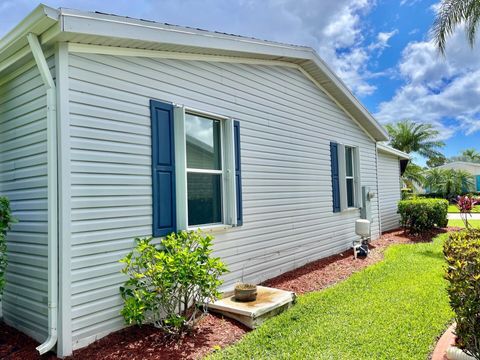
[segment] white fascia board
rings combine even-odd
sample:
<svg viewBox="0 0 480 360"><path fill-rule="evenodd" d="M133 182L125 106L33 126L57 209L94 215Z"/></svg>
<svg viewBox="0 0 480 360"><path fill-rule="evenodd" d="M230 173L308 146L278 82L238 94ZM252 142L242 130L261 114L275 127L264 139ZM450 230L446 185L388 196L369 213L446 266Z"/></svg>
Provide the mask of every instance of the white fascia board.
<svg viewBox="0 0 480 360"><path fill-rule="evenodd" d="M99 14L67 9L61 9L61 15L63 22L63 32L96 36L115 37L132 40L152 42L183 46L191 46L205 49L235 51L246 53L258 54L279 57L288 57L300 59L305 59L311 48L264 41L245 37L230 35L175 26L170 26L162 24L112 15Z"/></svg>
<svg viewBox="0 0 480 360"><path fill-rule="evenodd" d="M396 156L402 159L410 159L410 155L406 153L386 145L379 143L377 145L377 149L382 152Z"/></svg>
<svg viewBox="0 0 480 360"><path fill-rule="evenodd" d="M0 72L19 62L31 53L29 45L26 38L27 34L31 33L39 36L40 43L43 44L52 39L55 35L59 33L60 28L53 26L58 23L60 11L43 5L40 5L34 10L23 20L0 40Z"/></svg>
<svg viewBox="0 0 480 360"><path fill-rule="evenodd" d="M19 39L24 38L27 34L32 32L36 35L41 35L31 30L34 28L41 22L47 18L54 21L58 21L60 12L57 10L42 4L38 6L26 17L16 26L9 32L5 36L0 39L0 54L7 50L11 46L15 44Z"/></svg>

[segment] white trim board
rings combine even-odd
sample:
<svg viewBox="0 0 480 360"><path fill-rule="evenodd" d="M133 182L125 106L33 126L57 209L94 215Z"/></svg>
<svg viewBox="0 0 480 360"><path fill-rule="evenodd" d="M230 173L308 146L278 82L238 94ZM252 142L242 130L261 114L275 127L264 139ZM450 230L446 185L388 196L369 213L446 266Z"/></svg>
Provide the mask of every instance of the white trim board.
<svg viewBox="0 0 480 360"><path fill-rule="evenodd" d="M294 68L299 68L300 66L296 64L284 61L274 60L266 60L244 57L236 57L216 55L208 55L156 50L152 50L128 48L87 44L75 43L68 43L68 47L70 52L97 54L120 56L147 57L153 58L172 59L180 60L203 61L215 62L238 63L261 65L267 65L282 66Z"/></svg>

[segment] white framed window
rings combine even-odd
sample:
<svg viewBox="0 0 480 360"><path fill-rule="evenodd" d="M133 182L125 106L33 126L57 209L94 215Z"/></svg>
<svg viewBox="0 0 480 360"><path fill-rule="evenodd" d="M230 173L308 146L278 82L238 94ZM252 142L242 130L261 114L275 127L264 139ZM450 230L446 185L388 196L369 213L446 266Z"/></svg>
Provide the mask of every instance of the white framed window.
<svg viewBox="0 0 480 360"><path fill-rule="evenodd" d="M186 167L187 178L187 193L188 223L189 227L196 226L222 224L224 219L223 202L224 197L223 190L223 180L224 174L223 167L223 153L222 124L221 120L215 119L200 115L188 113L185 114L186 147L187 169Z"/></svg>
<svg viewBox="0 0 480 360"><path fill-rule="evenodd" d="M345 146L345 174L346 190L346 194L347 208L352 208L356 206L357 202L356 186L355 161L355 148L349 146Z"/></svg>
<svg viewBox="0 0 480 360"><path fill-rule="evenodd" d="M356 209L361 207L361 200L360 161L359 148L355 146L340 144L338 144L338 154L339 178L340 184L339 188L340 192L340 205L341 211L352 209Z"/></svg>
<svg viewBox="0 0 480 360"><path fill-rule="evenodd" d="M178 107L175 113L174 121L175 125L176 184L177 204L177 229L183 229L212 228L236 225L236 210L234 141L233 120L222 116L182 107Z"/></svg>

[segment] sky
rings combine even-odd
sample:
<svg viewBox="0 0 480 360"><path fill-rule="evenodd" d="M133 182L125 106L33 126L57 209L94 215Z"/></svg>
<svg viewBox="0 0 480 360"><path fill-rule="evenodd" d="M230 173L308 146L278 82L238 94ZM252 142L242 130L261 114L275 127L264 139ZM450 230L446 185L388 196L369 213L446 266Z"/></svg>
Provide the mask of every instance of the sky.
<svg viewBox="0 0 480 360"><path fill-rule="evenodd" d="M464 149L474 147L480 152L480 42L472 51L461 28L448 39L446 56L441 56L431 41L430 30L439 1L424 0L200 0L45 0L45 4L54 7L63 7L91 11L98 11L180 25L189 26L293 44L313 47L377 119L382 125L405 119L433 124L440 132L440 139L447 143L443 151L447 157L456 155ZM0 36L4 35L39 4L35 0L0 0ZM416 157L417 162L424 164L424 159Z"/></svg>

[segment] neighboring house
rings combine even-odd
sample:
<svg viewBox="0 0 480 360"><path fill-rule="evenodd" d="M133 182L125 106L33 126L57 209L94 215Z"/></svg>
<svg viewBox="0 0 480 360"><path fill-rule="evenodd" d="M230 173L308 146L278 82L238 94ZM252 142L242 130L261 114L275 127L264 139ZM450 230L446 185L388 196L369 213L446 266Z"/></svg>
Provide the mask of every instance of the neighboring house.
<svg viewBox="0 0 480 360"><path fill-rule="evenodd" d="M382 232L398 228L400 221L400 216L397 212L397 204L401 197L401 177L409 160L409 155L386 145L377 144L378 156L378 174L379 194L380 216L380 228Z"/></svg>
<svg viewBox="0 0 480 360"><path fill-rule="evenodd" d="M8 236L9 264L3 306L4 320L42 343L42 353L55 346L60 357L124 326L119 288L125 280L119 261L133 246L133 237L150 236L160 237L174 230L201 228L215 233L214 249L231 271L224 277L226 289L241 280L258 282L351 247L355 234L355 220L360 219L365 188L376 194L382 186L377 142L387 140L387 133L311 48L289 45L97 13L51 8L41 5L0 41L0 193L9 196L17 222ZM372 221L372 239L380 237L379 196L374 196L361 213ZM398 183L396 161L393 157L391 171L385 170L390 180ZM399 197L385 197L391 210Z"/></svg>
<svg viewBox="0 0 480 360"><path fill-rule="evenodd" d="M453 162L447 163L438 167L438 168L445 169L463 170L469 173L473 176L474 184L474 188L467 190L472 191L476 191L480 192L480 163L476 163L460 161L455 161Z"/></svg>

